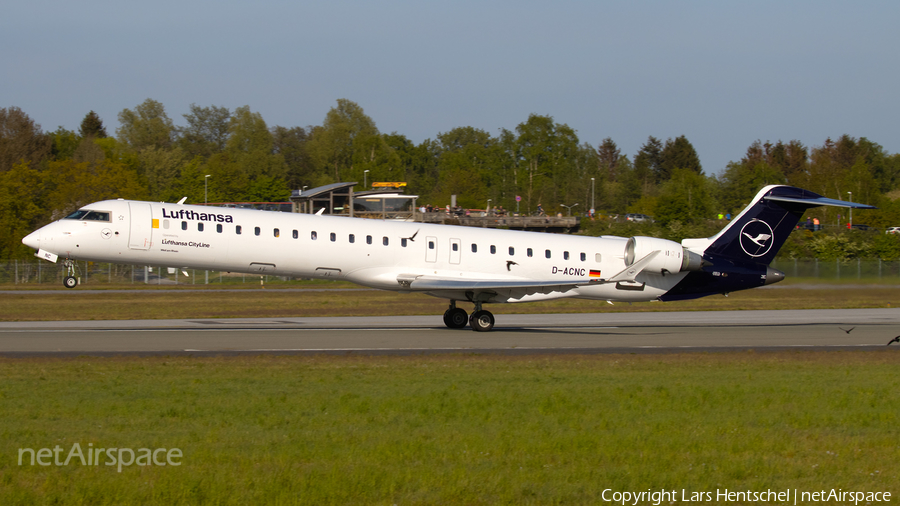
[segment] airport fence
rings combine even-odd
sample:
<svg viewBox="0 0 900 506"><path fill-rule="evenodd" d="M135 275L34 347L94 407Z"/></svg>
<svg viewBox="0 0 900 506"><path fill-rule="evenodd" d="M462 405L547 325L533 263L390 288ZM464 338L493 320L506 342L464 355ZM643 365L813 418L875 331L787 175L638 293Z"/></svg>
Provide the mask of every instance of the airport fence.
<svg viewBox="0 0 900 506"><path fill-rule="evenodd" d="M290 277L248 274L219 271L173 268L165 266L142 266L108 263L77 261L75 265L75 275L81 285L118 284L182 285L265 283L290 281ZM14 261L0 264L0 284L40 284L44 285L61 284L66 274L66 269L60 264L53 264L41 261Z"/></svg>
<svg viewBox="0 0 900 506"><path fill-rule="evenodd" d="M165 266L137 266L108 263L77 261L76 266L76 276L81 284L141 284L174 285L235 284L253 283L288 282L290 278L278 276L173 268ZM900 281L900 261L865 260L855 259L844 261L809 259L774 260L770 266L785 273L788 278L804 278L828 281L867 280ZM19 261L0 263L0 284L61 284L66 272L62 264L53 264L43 261Z"/></svg>
<svg viewBox="0 0 900 506"><path fill-rule="evenodd" d="M866 260L859 259L843 260L793 259L779 260L775 259L770 266L783 272L790 278L809 278L823 280L850 280L854 279L865 280L896 280L900 283L900 261Z"/></svg>

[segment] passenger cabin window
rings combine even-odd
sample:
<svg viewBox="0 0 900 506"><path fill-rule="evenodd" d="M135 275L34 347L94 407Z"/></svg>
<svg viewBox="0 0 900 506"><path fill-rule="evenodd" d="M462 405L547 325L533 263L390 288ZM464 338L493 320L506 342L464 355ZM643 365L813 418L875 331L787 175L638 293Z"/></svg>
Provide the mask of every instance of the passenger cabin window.
<svg viewBox="0 0 900 506"><path fill-rule="evenodd" d="M256 236L260 236L261 234L261 228L259 227L255 227L254 230L254 232Z"/></svg>
<svg viewBox="0 0 900 506"><path fill-rule="evenodd" d="M181 224L181 229L183 230L187 230L187 223L186 221L182 221Z"/></svg>
<svg viewBox="0 0 900 506"><path fill-rule="evenodd" d="M198 225L198 231L202 232L203 230L204 232L204 224L203 222L199 222Z"/></svg>
<svg viewBox="0 0 900 506"><path fill-rule="evenodd" d="M429 241L428 243L428 247L430 250L434 250L435 248L435 242L433 241Z"/></svg>
<svg viewBox="0 0 900 506"><path fill-rule="evenodd" d="M273 230L273 234L275 238L280 237L280 229L276 228Z"/></svg>
<svg viewBox="0 0 900 506"><path fill-rule="evenodd" d="M170 226L169 221L170 220L163 220L163 228L165 229L169 229Z"/></svg>
<svg viewBox="0 0 900 506"><path fill-rule="evenodd" d="M313 240L317 240L317 232L315 231L311 231L310 236L312 241Z"/></svg>
<svg viewBox="0 0 900 506"><path fill-rule="evenodd" d="M401 238L401 246L405 248L406 246L407 248L407 238Z"/></svg>
<svg viewBox="0 0 900 506"><path fill-rule="evenodd" d="M474 242L472 245L471 243L471 250L473 253L477 253L477 246Z"/></svg>
<svg viewBox="0 0 900 506"><path fill-rule="evenodd" d="M586 261L586 253L582 252L581 254L580 252L580 260L582 261Z"/></svg>
<svg viewBox="0 0 900 506"><path fill-rule="evenodd" d="M495 245L491 245L490 248L490 253L492 254L496 254L496 247Z"/></svg>
<svg viewBox="0 0 900 506"><path fill-rule="evenodd" d="M531 248L527 248L526 253L528 257L533 257L533 249Z"/></svg>
<svg viewBox="0 0 900 506"><path fill-rule="evenodd" d="M235 231L237 235L241 235L242 229L243 228L239 225L236 225L235 230Z"/></svg>
<svg viewBox="0 0 900 506"><path fill-rule="evenodd" d="M371 235L367 235L366 239L366 243L370 245L372 244L372 237Z"/></svg>
<svg viewBox="0 0 900 506"><path fill-rule="evenodd" d="M349 242L351 243L355 243L355 234L349 234Z"/></svg>
<svg viewBox="0 0 900 506"><path fill-rule="evenodd" d="M389 241L388 237L383 237L383 244L384 246L388 246L389 245Z"/></svg>
<svg viewBox="0 0 900 506"><path fill-rule="evenodd" d="M568 260L569 258L569 253L568 251L564 251L563 256L564 260Z"/></svg>
<svg viewBox="0 0 900 506"><path fill-rule="evenodd" d="M330 238L331 242L336 242L336 233L332 233L334 232L330 233Z"/></svg>
<svg viewBox="0 0 900 506"><path fill-rule="evenodd" d="M551 252L548 248L548 250L545 250L545 257L548 259L552 258L551 257Z"/></svg>
<svg viewBox="0 0 900 506"><path fill-rule="evenodd" d="M509 247L509 255L514 257L515 251L514 247Z"/></svg>
<svg viewBox="0 0 900 506"><path fill-rule="evenodd" d="M223 228L222 224L217 224L216 227L217 233L221 233L223 232Z"/></svg>
<svg viewBox="0 0 900 506"><path fill-rule="evenodd" d="M457 243L453 243L452 246L452 251L458 251L459 249L459 244Z"/></svg>
<svg viewBox="0 0 900 506"><path fill-rule="evenodd" d="M596 253L595 256L595 261L596 263L600 263L601 261L601 255L600 253Z"/></svg>
<svg viewBox="0 0 900 506"><path fill-rule="evenodd" d="M298 230L293 230L292 233L292 237L293 239L297 239L299 238L299 234Z"/></svg>

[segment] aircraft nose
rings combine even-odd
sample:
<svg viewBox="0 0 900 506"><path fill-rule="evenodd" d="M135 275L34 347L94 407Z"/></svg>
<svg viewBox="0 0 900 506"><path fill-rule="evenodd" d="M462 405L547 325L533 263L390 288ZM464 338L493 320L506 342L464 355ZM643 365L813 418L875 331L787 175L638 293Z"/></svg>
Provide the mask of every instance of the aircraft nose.
<svg viewBox="0 0 900 506"><path fill-rule="evenodd" d="M40 231L38 230L26 236L22 240L23 244L32 248L36 250L40 250Z"/></svg>

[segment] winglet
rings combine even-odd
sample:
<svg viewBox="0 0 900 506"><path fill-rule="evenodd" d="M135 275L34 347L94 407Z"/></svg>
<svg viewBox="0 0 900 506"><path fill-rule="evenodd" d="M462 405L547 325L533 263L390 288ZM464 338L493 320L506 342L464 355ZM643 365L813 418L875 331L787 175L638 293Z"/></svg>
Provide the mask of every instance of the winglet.
<svg viewBox="0 0 900 506"><path fill-rule="evenodd" d="M652 260L660 253L660 250L655 250L617 274L606 280L607 283L627 281L633 282L638 274L649 265Z"/></svg>

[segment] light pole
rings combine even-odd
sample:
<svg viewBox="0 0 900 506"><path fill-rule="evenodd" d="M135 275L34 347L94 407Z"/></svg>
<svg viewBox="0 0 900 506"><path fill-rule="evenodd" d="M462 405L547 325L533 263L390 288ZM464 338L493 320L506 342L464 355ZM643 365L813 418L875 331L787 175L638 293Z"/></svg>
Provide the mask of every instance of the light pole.
<svg viewBox="0 0 900 506"><path fill-rule="evenodd" d="M592 184L592 197L591 210L590 214L592 219L595 211L595 178L593 177L591 178Z"/></svg>
<svg viewBox="0 0 900 506"><path fill-rule="evenodd" d="M369 170L364 170L364 190L366 190L368 189L367 184L367 177Z"/></svg>
<svg viewBox="0 0 900 506"><path fill-rule="evenodd" d="M568 211L568 216L572 217L571 216L571 209L576 206L580 204L576 203L570 206L567 206L563 204L559 204L561 205L559 206L566 207Z"/></svg>
<svg viewBox="0 0 900 506"><path fill-rule="evenodd" d="M208 202L208 178L212 176L210 175L205 175L205 179L204 180L205 184L204 193L204 203L207 204Z"/></svg>
<svg viewBox="0 0 900 506"><path fill-rule="evenodd" d="M850 207L849 210L849 223L851 229L852 227L852 207ZM848 191L848 201L852 202L852 192Z"/></svg>

